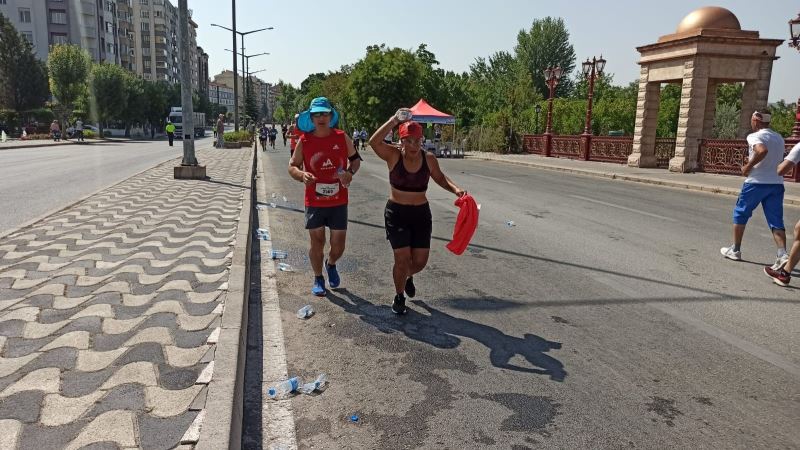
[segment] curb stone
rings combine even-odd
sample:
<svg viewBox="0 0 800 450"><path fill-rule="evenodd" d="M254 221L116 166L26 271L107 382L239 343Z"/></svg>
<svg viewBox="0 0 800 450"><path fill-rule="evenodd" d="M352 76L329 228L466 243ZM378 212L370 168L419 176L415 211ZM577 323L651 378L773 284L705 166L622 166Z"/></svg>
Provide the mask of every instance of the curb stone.
<svg viewBox="0 0 800 450"><path fill-rule="evenodd" d="M239 217L229 276L229 288L225 296L219 340L216 346L214 359L215 367L210 383L205 408L205 417L201 426L198 440L195 448L212 450L227 449L237 450L241 448L244 370L246 349L249 293L249 270L250 248L252 241L252 212L255 196L254 183L256 155L254 151L246 179L246 186Z"/></svg>

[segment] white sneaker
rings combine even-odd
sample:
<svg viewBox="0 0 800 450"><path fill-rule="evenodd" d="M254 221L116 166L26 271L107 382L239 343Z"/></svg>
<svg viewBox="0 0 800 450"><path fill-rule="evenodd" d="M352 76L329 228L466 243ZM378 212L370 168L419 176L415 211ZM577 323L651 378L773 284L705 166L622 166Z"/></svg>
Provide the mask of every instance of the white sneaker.
<svg viewBox="0 0 800 450"><path fill-rule="evenodd" d="M775 263L770 267L774 270L778 270L788 262L789 258L788 254L787 254L777 258L776 259Z"/></svg>
<svg viewBox="0 0 800 450"><path fill-rule="evenodd" d="M729 247L723 247L720 249L720 253L726 258L736 261L740 261L741 259L741 252L739 251L735 251L733 250L733 246Z"/></svg>

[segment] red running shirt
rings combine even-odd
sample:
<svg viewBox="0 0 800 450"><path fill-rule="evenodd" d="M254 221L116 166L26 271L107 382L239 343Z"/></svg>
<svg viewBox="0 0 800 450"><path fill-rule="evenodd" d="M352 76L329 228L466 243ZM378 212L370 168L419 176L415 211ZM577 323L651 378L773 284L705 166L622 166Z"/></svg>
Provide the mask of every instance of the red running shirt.
<svg viewBox="0 0 800 450"><path fill-rule="evenodd" d="M313 174L317 178L316 183L306 185L305 196L305 205L315 207L330 207L348 204L348 190L338 181L337 170L348 168L347 145L344 131L336 129L331 129L331 133L325 137L317 137L312 133L302 134L299 139L302 144L303 161L305 170Z"/></svg>
<svg viewBox="0 0 800 450"><path fill-rule="evenodd" d="M478 224L479 214L477 204L471 195L467 194L457 199L454 204L460 208L456 221L452 241L446 245L446 248L456 255L461 255L465 250L469 244L476 230Z"/></svg>
<svg viewBox="0 0 800 450"><path fill-rule="evenodd" d="M302 132L296 127L298 126L293 126L289 133L290 139L290 151L293 152L296 146L297 142L300 138L302 136Z"/></svg>

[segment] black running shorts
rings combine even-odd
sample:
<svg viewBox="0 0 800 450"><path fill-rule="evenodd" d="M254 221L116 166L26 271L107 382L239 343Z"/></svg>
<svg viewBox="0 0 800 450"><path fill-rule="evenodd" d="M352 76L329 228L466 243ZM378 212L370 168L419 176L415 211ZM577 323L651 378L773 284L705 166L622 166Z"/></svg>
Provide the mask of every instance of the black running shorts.
<svg viewBox="0 0 800 450"><path fill-rule="evenodd" d="M305 228L309 230L315 229L323 227L327 227L332 230L346 230L348 221L348 205L345 205L330 207L319 207L307 206L305 213Z"/></svg>
<svg viewBox="0 0 800 450"><path fill-rule="evenodd" d="M432 229L432 217L430 207L428 203L421 205L402 205L389 200L386 205L384 216L385 222L386 235L393 249L408 247L415 248L430 248Z"/></svg>

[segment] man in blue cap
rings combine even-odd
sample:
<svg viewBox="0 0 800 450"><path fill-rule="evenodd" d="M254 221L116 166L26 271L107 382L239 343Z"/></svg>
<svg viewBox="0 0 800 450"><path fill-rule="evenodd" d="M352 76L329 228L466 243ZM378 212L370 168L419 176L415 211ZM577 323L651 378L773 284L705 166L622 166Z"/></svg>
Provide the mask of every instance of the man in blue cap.
<svg viewBox="0 0 800 450"><path fill-rule="evenodd" d="M344 131L332 127L338 123L339 115L326 97L319 97L312 100L310 108L299 115L296 126L303 132L290 161L288 171L291 177L305 184L305 228L309 230L310 240L309 258L315 275L311 293L318 296L326 296L325 279L322 273L325 243L326 239L325 228L330 228L330 251L327 258L324 262L330 288L337 288L340 284L340 277L335 264L344 252L348 219L348 188L354 175L360 167L360 158L351 140Z"/></svg>

